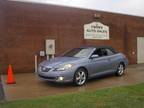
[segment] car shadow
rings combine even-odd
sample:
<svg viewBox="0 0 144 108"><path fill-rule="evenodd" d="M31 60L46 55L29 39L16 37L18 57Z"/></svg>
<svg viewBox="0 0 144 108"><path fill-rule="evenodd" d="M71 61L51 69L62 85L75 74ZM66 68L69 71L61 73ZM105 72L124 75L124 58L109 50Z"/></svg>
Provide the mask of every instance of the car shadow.
<svg viewBox="0 0 144 108"><path fill-rule="evenodd" d="M108 74L98 75L93 78L89 79L88 78L88 83L91 83L95 81L104 80L107 78L114 77L116 75L114 73L110 73Z"/></svg>
<svg viewBox="0 0 144 108"><path fill-rule="evenodd" d="M91 83L101 80L105 80L105 78L115 77L114 76L116 75L112 73L108 73L110 74L99 75L94 77L95 78L88 79L87 83L85 85L81 86L76 86L72 83L59 83L44 81L41 82L46 86L54 87L59 88L71 88L82 87L86 85L87 86Z"/></svg>
<svg viewBox="0 0 144 108"><path fill-rule="evenodd" d="M46 81L43 81L43 84L46 86L54 87L59 88L65 88L74 87L74 84L72 83L59 83Z"/></svg>

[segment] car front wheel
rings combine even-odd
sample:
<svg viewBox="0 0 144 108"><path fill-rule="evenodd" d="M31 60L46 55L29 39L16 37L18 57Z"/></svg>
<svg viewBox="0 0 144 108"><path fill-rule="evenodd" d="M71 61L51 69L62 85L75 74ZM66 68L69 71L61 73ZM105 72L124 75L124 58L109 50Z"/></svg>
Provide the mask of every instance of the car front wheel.
<svg viewBox="0 0 144 108"><path fill-rule="evenodd" d="M120 63L117 70L116 75L118 76L122 76L124 73L124 65L121 63Z"/></svg>
<svg viewBox="0 0 144 108"><path fill-rule="evenodd" d="M84 85L86 83L87 79L87 77L86 70L82 68L78 69L75 73L74 78L74 83L78 86Z"/></svg>

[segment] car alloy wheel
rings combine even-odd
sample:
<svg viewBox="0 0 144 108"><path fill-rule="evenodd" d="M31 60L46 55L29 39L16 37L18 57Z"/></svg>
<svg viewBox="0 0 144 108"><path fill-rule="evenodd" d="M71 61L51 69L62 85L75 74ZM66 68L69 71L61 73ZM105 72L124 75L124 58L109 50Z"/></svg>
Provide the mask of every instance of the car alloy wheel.
<svg viewBox="0 0 144 108"><path fill-rule="evenodd" d="M122 76L124 73L124 65L120 63L120 65L118 67L117 74L118 76Z"/></svg>
<svg viewBox="0 0 144 108"><path fill-rule="evenodd" d="M83 83L84 85L87 79L87 75L85 70L83 69L78 69L75 74L74 79L74 83L79 86L83 85Z"/></svg>

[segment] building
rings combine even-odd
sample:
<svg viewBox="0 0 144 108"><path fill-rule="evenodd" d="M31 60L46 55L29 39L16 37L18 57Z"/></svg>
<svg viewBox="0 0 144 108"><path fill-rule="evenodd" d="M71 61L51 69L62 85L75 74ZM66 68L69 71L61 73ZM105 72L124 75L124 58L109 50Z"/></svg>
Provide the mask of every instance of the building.
<svg viewBox="0 0 144 108"><path fill-rule="evenodd" d="M0 3L0 47L1 51L0 56L0 73L5 73L7 69L8 64L12 64L14 68L15 72L34 72L34 55L40 53L38 52L45 49L45 39L55 39L56 45L56 56L62 53L67 50L67 49L84 45L109 45L113 47L119 51L124 53L128 57L130 64L136 64L138 61L137 57L144 60L142 56L138 56L138 49L144 48L142 46L137 48L137 43L138 45L137 38L139 37L144 37L144 17L140 17L121 14L92 10L83 9L60 6L30 3L26 3L13 1L9 1L1 0ZM108 40L84 39L84 30L83 26L86 24L93 22L93 21L100 22L108 26L110 30L110 39ZM144 50L139 50L141 54L142 54ZM38 59L44 59L43 57ZM140 40L144 40L143 38Z"/></svg>

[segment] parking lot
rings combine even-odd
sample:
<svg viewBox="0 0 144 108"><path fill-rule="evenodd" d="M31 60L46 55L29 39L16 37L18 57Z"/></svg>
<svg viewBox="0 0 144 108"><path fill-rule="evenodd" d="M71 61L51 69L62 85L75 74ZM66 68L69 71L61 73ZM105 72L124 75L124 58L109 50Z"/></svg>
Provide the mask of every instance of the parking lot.
<svg viewBox="0 0 144 108"><path fill-rule="evenodd" d="M16 84L8 85L4 82L6 82L6 75L2 75L2 81L5 94L5 98L7 101L23 99L27 99L40 97L45 96L61 94L73 92L78 92L94 90L99 89L111 87L126 85L130 85L144 82L144 64L140 64L138 65L129 65L124 76L120 77L117 77L113 75L111 76L107 76L90 80L88 82L86 85L80 87L76 87L71 84L57 84L51 83L44 81L40 80L35 74L36 73L25 73L15 74L15 76Z"/></svg>

